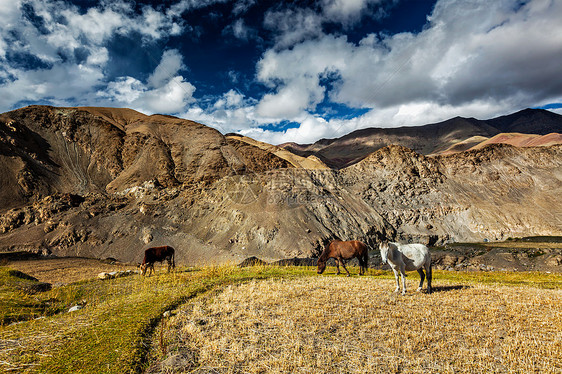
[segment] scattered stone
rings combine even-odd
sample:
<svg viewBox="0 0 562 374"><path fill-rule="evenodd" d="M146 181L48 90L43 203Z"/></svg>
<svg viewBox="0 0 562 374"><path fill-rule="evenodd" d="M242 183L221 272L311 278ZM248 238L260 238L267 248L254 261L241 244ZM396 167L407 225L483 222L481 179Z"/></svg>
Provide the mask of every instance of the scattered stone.
<svg viewBox="0 0 562 374"><path fill-rule="evenodd" d="M70 312L74 312L79 310L83 308L83 306L81 305L76 305L72 307L68 310L69 314Z"/></svg>
<svg viewBox="0 0 562 374"><path fill-rule="evenodd" d="M554 256L548 259L546 264L549 266L557 266L562 265L562 256L558 255L556 256Z"/></svg>
<svg viewBox="0 0 562 374"><path fill-rule="evenodd" d="M107 272L102 272L98 274L98 278L102 280L111 279L127 276L137 273L137 271L131 270L127 270L123 271L119 271Z"/></svg>
<svg viewBox="0 0 562 374"><path fill-rule="evenodd" d="M173 372L182 372L188 369L193 368L193 363L194 355L188 355L180 353L178 355L177 353L171 355L161 362L161 370L164 372L169 372L170 369Z"/></svg>

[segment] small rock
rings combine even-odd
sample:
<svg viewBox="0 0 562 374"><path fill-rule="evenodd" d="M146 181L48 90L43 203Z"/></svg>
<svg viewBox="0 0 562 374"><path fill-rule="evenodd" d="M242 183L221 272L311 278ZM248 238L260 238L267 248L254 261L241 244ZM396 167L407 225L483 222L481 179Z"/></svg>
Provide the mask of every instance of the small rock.
<svg viewBox="0 0 562 374"><path fill-rule="evenodd" d="M98 274L98 278L102 280L109 279L109 274L105 272L102 272Z"/></svg>
<svg viewBox="0 0 562 374"><path fill-rule="evenodd" d="M83 308L84 307L80 305L76 305L72 307L68 310L69 314L70 312L74 312L79 310Z"/></svg>
<svg viewBox="0 0 562 374"><path fill-rule="evenodd" d="M162 370L171 369L175 371L181 371L192 366L191 363L190 357L182 354L175 354L170 356L161 362L161 366Z"/></svg>
<svg viewBox="0 0 562 374"><path fill-rule="evenodd" d="M103 272L99 274L98 273L98 278L103 280L112 279L116 278L118 276L118 272L114 272L106 273L108 272Z"/></svg>

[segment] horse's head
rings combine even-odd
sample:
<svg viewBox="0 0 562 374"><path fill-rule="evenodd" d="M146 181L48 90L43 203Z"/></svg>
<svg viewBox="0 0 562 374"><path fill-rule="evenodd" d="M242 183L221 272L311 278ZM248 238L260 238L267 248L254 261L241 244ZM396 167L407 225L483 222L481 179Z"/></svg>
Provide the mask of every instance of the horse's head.
<svg viewBox="0 0 562 374"><path fill-rule="evenodd" d="M319 259L317 263L317 272L318 274L322 274L324 271L325 270L327 261Z"/></svg>
<svg viewBox="0 0 562 374"><path fill-rule="evenodd" d="M146 272L148 265L149 264L142 264L138 265L138 266L142 275L144 276Z"/></svg>
<svg viewBox="0 0 562 374"><path fill-rule="evenodd" d="M379 246L381 257L382 262L385 263L388 261L388 255L390 247L388 241L384 241L380 243Z"/></svg>

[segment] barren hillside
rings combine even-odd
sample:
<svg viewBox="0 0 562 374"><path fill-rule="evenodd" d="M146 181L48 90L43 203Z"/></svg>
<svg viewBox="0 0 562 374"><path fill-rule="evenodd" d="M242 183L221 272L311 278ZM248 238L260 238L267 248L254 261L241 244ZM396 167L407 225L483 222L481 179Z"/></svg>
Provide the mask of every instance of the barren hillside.
<svg viewBox="0 0 562 374"><path fill-rule="evenodd" d="M334 238L363 240L371 244L382 238L438 244L447 242L493 240L536 235L562 235L562 146L520 148L504 145L491 145L480 149L447 156L428 157L404 147L394 146L382 148L352 166L339 170L326 169L318 160L293 157L273 146L235 136L227 137L204 125L168 116L148 116L129 110L105 108L58 108L33 106L0 115L0 169L2 173L0 197L0 251L29 250L55 254L103 258L110 257L129 262L141 261L143 248L153 245L169 244L176 248L178 262L188 264L239 262L252 255L267 260L316 256L326 242Z"/></svg>

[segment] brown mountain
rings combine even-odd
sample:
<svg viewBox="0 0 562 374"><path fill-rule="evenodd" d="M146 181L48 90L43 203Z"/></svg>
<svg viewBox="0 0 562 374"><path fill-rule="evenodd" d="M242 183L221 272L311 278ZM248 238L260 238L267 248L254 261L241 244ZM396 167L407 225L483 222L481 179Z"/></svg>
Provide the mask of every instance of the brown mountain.
<svg viewBox="0 0 562 374"><path fill-rule="evenodd" d="M562 116L545 110L535 109L526 109L516 113L488 120L479 120L472 118L457 117L438 123L421 126L393 128L370 128L358 130L339 138L333 139L322 139L313 144L303 145L292 143L287 143L280 146L296 154L303 156L315 155L329 166L336 168L341 168L354 164L380 148L393 144L404 146L424 155L439 154L443 152L464 151L477 144L473 139L480 139L480 142L501 133L517 132L530 134L545 135L551 133L562 133Z"/></svg>
<svg viewBox="0 0 562 374"><path fill-rule="evenodd" d="M243 174L245 170L264 170L292 166L284 160L252 145L246 145L243 151L239 152L240 145L234 140L228 140L216 130L194 122L163 115L148 116L129 109L101 108L58 108L42 106L31 106L0 115L0 170L2 177L0 195L0 209L20 206L41 197L58 192L63 193L85 194L91 192L103 193L122 192L148 181L165 188L184 186L204 185L230 174Z"/></svg>
<svg viewBox="0 0 562 374"><path fill-rule="evenodd" d="M562 235L562 145L520 148L502 144L494 144L454 155L429 157L402 146L386 146L342 170L327 169L318 159L297 157L276 147L238 136L224 136L215 130L198 123L162 115L147 116L128 109L100 108L62 108L31 106L0 115L0 252L24 250L55 254L103 258L112 257L122 261L139 262L144 248L155 245L171 245L177 249L177 262L187 264L238 262L253 255L265 260L316 256L326 242L334 238L363 240L371 245L381 238L437 244L462 241L501 240L510 237L541 235ZM434 127L434 133L452 134L442 125ZM464 131L456 119L449 127Z"/></svg>

